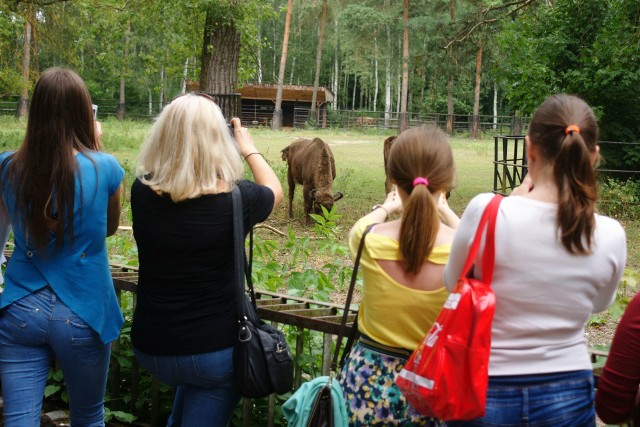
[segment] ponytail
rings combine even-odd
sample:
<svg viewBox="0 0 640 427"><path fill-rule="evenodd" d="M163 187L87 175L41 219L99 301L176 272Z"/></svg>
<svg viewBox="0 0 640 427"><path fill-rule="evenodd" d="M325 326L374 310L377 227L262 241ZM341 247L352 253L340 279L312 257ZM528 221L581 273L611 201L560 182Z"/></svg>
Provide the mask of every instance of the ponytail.
<svg viewBox="0 0 640 427"><path fill-rule="evenodd" d="M425 259L432 251L439 227L439 218L436 205L431 194L426 185L417 185L412 190L403 209L403 213L400 230L400 250L405 262L405 271L416 275L420 270Z"/></svg>
<svg viewBox="0 0 640 427"><path fill-rule="evenodd" d="M445 133L434 127L419 127L407 130L398 136L390 149L387 167L388 174L394 181L408 196L404 203L400 229L399 244L404 263L404 271L415 275L419 272L427 257L431 254L440 225L440 219L434 194L450 190L453 185L454 169L453 154Z"/></svg>
<svg viewBox="0 0 640 427"><path fill-rule="evenodd" d="M562 244L570 252L574 254L588 254L590 250L593 232L595 228L595 205L598 197L595 172L591 162L590 152L579 132L568 132L563 139L554 164L554 175L558 190L558 205L557 224Z"/></svg>
<svg viewBox="0 0 640 427"><path fill-rule="evenodd" d="M543 157L553 166L553 175L558 192L558 210L556 222L561 243L571 254L586 254L590 253L595 223L595 214L597 198L597 184L594 166L592 162L594 153L597 153L598 127L594 113L586 102L575 96L561 94L548 97L536 111L529 126L530 143L539 147Z"/></svg>

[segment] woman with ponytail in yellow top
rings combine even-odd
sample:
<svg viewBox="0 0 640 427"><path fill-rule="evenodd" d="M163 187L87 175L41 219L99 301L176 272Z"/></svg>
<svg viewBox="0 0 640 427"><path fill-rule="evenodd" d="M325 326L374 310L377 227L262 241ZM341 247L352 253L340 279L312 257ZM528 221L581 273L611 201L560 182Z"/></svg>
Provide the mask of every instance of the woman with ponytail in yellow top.
<svg viewBox="0 0 640 427"><path fill-rule="evenodd" d="M361 259L363 287L358 318L358 328L361 336L348 357L340 376L340 382L344 390L350 426L422 425L437 426L439 422L421 415L408 404L394 383L395 378L413 350L431 327L448 295L442 280L444 266L448 259L455 229L460 220L447 204L445 194L453 187L454 171L453 155L445 133L435 128L421 127L405 131L397 137L389 154L387 171L394 185L383 204L374 206L373 210L356 222L350 232L349 241L351 252L355 256L365 229L372 224L376 224L367 236ZM400 219L388 221L390 215L402 212Z"/></svg>

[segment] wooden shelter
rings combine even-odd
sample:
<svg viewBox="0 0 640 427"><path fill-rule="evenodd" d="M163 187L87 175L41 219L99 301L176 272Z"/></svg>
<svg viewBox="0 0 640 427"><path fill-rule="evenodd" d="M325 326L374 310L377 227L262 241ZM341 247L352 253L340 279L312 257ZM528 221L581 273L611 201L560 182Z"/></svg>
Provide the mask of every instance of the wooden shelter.
<svg viewBox="0 0 640 427"><path fill-rule="evenodd" d="M277 90L277 84L245 84L239 91L242 99L241 114L242 123L250 126L270 126L275 107ZM283 85L282 97L283 127L303 127L308 120L313 94L313 85ZM318 87L316 101L317 121L318 125L324 127L326 124L327 104L334 101L334 94L329 90L323 87Z"/></svg>

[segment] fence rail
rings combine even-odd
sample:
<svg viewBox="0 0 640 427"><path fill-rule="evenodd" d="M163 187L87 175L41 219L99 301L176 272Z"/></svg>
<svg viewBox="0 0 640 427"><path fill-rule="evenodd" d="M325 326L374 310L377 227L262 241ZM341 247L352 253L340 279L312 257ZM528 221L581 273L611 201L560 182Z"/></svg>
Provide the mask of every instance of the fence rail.
<svg viewBox="0 0 640 427"><path fill-rule="evenodd" d="M290 326L296 329L295 349L293 349L294 361L294 390L300 386L303 380L302 361L305 350L305 330L322 334L322 354L321 375L328 375L331 363L332 348L335 336L339 333L341 319L344 312L344 305L312 300L260 290L256 290L256 302L259 316L263 320ZM160 383L155 377L151 378L149 398L142 398L141 370L134 356L125 362L131 366L129 375L125 375L121 368L121 361L115 360L127 353L122 347L121 339L112 342L112 359L109 370L108 392L109 398L109 408L113 411L123 409L119 403L128 391L132 402L138 402L139 410L132 415L148 420L151 426L158 426L162 424L160 393ZM133 302L133 306L128 308L132 314L135 309L138 274L138 267L112 263L111 272L118 301L124 312L126 306L125 299ZM243 398L242 407L242 426L247 427L255 425L252 421L252 400ZM269 416L267 420L267 426L274 426L275 396L270 396L267 403ZM348 337L357 313L357 305L349 308L348 320L344 334ZM6 249L3 254L10 260L12 251ZM130 325L131 318L125 320ZM128 292L130 298L124 298Z"/></svg>
<svg viewBox="0 0 640 427"><path fill-rule="evenodd" d="M395 112L344 110L328 110L326 114L326 120L315 121L323 127L337 128L386 129L398 129L400 113ZM234 116L241 117L243 124L250 127L263 126L270 126L274 109L263 105L243 105L238 94L208 94L215 98L227 119ZM464 133L471 132L474 119L473 115L456 114L450 117L447 113L410 113L406 114L409 128L427 124L447 130L447 120L451 120L453 133ZM501 134L518 134L525 130L529 119L511 116L478 115L479 132ZM124 117L136 120L153 120L161 110L170 101L160 102L126 102ZM118 99L94 99L93 101L98 107L98 118L118 117ZM0 115L15 115L21 98L16 96L6 97L0 97ZM304 128L310 123L309 118L310 108L296 106L294 110L294 128Z"/></svg>
<svg viewBox="0 0 640 427"><path fill-rule="evenodd" d="M500 135L494 137L494 155L493 192L506 195L516 187L520 185L528 172L528 161L524 135ZM599 167L596 171L616 176L636 177L640 176L640 171L636 170L630 170L614 169L603 167ZM616 146L639 147L640 143L636 142L622 142L600 141L598 143L602 151L609 149ZM610 203L615 201L605 200L600 200L599 203ZM634 205L638 205L638 202L625 202Z"/></svg>

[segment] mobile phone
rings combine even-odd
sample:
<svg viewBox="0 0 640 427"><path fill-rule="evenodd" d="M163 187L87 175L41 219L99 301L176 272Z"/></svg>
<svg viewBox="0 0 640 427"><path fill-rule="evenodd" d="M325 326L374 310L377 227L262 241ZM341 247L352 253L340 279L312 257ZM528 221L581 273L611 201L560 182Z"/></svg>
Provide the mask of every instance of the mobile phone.
<svg viewBox="0 0 640 427"><path fill-rule="evenodd" d="M93 112L94 120L97 120L97 116L98 106L96 104L92 104L92 108Z"/></svg>

